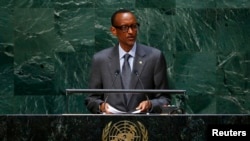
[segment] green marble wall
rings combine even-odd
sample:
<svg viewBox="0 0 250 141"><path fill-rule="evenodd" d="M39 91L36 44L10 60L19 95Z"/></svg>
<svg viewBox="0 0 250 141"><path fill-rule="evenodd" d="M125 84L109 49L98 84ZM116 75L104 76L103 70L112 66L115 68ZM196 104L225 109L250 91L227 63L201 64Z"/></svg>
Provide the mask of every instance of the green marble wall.
<svg viewBox="0 0 250 141"><path fill-rule="evenodd" d="M117 39L109 31L111 14L118 8L130 8L135 12L141 25L138 38L139 42L156 47L164 52L168 65L169 82L172 89L184 89L188 91L186 97L176 97L173 102L178 103L181 98L181 104L185 109L187 113L194 114L250 114L250 79L250 0L130 0L123 1L115 0L4 0L0 0L0 114L58 114L66 112L64 92L66 88L87 88L91 58L95 52L115 44ZM69 96L69 105L70 113L88 113L83 102L85 96L79 95Z"/></svg>

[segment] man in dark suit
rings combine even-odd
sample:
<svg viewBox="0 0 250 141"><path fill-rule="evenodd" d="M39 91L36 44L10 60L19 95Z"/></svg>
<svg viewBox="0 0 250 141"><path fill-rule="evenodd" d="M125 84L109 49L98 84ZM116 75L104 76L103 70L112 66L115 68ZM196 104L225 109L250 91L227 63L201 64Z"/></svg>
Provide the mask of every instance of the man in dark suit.
<svg viewBox="0 0 250 141"><path fill-rule="evenodd" d="M90 89L167 89L168 87L167 81L166 64L165 58L160 50L137 43L136 40L139 24L131 11L123 9L120 9L113 14L111 18L111 23L112 25L110 29L113 35L117 37L119 42L116 46L105 49L97 53L93 57L90 83L89 85ZM112 94L91 94L85 99L85 103L88 109L91 113L105 113L109 114L116 113L131 113L137 111L144 113L148 112L153 113L160 113L163 105L170 105L170 97L168 97L159 93L155 94ZM128 59L127 71L123 66ZM129 54L127 59L123 58L125 54ZM130 73L125 76L123 73L127 72L128 69Z"/></svg>

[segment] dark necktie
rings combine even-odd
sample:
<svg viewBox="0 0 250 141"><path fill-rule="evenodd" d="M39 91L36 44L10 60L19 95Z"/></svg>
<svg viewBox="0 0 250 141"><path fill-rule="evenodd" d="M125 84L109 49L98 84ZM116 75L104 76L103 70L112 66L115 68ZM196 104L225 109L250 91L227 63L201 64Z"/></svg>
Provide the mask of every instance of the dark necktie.
<svg viewBox="0 0 250 141"><path fill-rule="evenodd" d="M122 76L123 88L125 89L129 89L129 85L131 76L131 69L129 63L129 61L128 61L131 56L130 54L125 54L124 57L124 63L122 69Z"/></svg>

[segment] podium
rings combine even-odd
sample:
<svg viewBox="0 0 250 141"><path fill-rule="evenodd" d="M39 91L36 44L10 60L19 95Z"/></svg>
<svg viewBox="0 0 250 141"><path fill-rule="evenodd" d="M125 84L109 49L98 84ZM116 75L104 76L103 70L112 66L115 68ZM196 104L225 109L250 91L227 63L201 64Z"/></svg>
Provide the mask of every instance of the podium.
<svg viewBox="0 0 250 141"><path fill-rule="evenodd" d="M69 104L68 100L68 96L70 95L77 94L82 94L99 93L107 93L111 94L128 93L137 94L141 93L145 94L156 93L160 93L164 95L181 94L185 95L186 94L186 90L181 90L163 89L66 89L66 110L68 114L69 112L69 108L68 104ZM166 113L183 113L183 109L179 109L181 108L175 105L169 105L165 107L162 107L163 112Z"/></svg>
<svg viewBox="0 0 250 141"><path fill-rule="evenodd" d="M243 115L223 114L165 114L153 114L147 115L143 114L115 115L89 114L39 114L37 115L17 114L15 115L0 115L0 139L4 141L34 140L37 141L101 141L105 141L120 140L131 139L135 141L185 141L198 140L200 141L222 139L231 137L212 136L213 129L217 129L223 131L236 131L247 132L247 136L239 137L235 136L232 138L244 141L249 140L250 122L250 115L248 114ZM77 94L95 93L106 92L112 93L125 92L147 92L145 93L161 92L167 94L185 94L185 90L117 90L119 89L110 90L78 89L66 89L66 96Z"/></svg>
<svg viewBox="0 0 250 141"><path fill-rule="evenodd" d="M134 141L191 141L195 140L200 141L223 139L223 138L227 139L231 137L211 137L212 128L221 129L220 127L230 126L226 130L230 131L231 128L235 131L245 131L249 129L250 117L249 115L192 115L188 114L180 115L152 115L154 114L146 115L142 114L138 115L118 115L84 114L71 115L71 114L61 115L0 115L1 122L0 139L3 141L19 141L24 140L31 141L109 141L118 139L121 132L125 133L132 132L134 136ZM242 138L232 137L237 140L244 141L250 140L248 133L247 136Z"/></svg>

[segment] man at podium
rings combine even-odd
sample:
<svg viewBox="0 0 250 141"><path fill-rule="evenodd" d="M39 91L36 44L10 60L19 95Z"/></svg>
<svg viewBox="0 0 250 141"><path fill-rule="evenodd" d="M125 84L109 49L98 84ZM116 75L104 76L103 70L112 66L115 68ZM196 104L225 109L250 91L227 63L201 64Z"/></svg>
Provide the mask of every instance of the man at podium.
<svg viewBox="0 0 250 141"><path fill-rule="evenodd" d="M112 34L117 37L118 41L117 45L105 49L97 53L93 56L91 70L91 74L89 86L90 89L162 89L168 89L166 66L166 62L164 56L161 51L155 48L140 44L136 40L137 34L140 26L135 16L131 11L125 9L121 9L115 12L114 12L111 18L111 27L110 29ZM170 97L159 93L153 93L147 94L139 93L141 94L121 93L117 94L111 93L93 93L86 96L85 103L88 109L92 113L120 114L133 113L160 113L162 105L170 105Z"/></svg>

